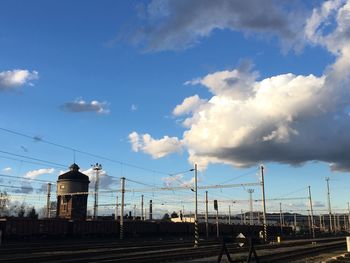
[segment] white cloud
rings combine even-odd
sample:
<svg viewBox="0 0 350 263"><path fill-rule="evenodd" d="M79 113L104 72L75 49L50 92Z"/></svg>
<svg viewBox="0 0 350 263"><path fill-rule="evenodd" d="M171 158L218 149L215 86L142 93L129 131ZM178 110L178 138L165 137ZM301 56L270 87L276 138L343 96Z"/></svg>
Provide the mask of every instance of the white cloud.
<svg viewBox="0 0 350 263"><path fill-rule="evenodd" d="M12 70L4 71L0 72L0 91L12 90L12 89L20 87L26 84L30 85L34 85L29 81L38 79L38 71L34 71L30 72L29 70L18 69L14 69L16 70Z"/></svg>
<svg viewBox="0 0 350 263"><path fill-rule="evenodd" d="M211 98L195 107L184 107L186 103L177 106L179 114L188 113L190 108L190 117L184 122L186 129L182 138L172 137L173 142L188 150L190 163L197 163L201 168L205 168L209 163L225 163L240 167L250 166L267 161L297 165L310 161L322 161L332 164L331 169L345 171L350 171L350 154L348 150L350 146L350 117L347 110L350 105L350 26L350 1L339 1L339 5L325 2L321 8L332 11L328 11L323 15L313 18L319 9L315 9L305 28L305 34L312 43L324 45L327 49L335 55L335 63L327 67L322 76L308 75L297 75L290 73L283 74L259 80L257 72L252 72L246 67L218 72L187 82L187 84L199 84L207 88L212 94ZM154 140L148 133L141 138L135 131L129 137L135 151L141 150L157 158L167 155L158 153L157 144L162 140ZM328 28L325 35L320 33L318 24L322 24L333 19L334 26L332 31ZM187 101L192 102L194 97L189 97Z"/></svg>
<svg viewBox="0 0 350 263"><path fill-rule="evenodd" d="M99 173L99 189L111 189L109 188L113 185L115 186L118 182L119 181L115 178L109 175L108 174L105 170L100 170ZM90 188L94 188L95 187L96 177L96 171L92 169L94 168L89 168L89 169L82 171L81 172L89 177L90 182L89 186Z"/></svg>
<svg viewBox="0 0 350 263"><path fill-rule="evenodd" d="M191 113L194 109L198 108L200 105L205 103L207 101L203 99L200 99L198 95L196 93L196 95L186 98L185 98L181 104L177 105L173 111L173 114L176 116L187 114Z"/></svg>
<svg viewBox="0 0 350 263"><path fill-rule="evenodd" d="M27 178L34 179L41 175L46 174L50 174L54 173L55 170L52 168L41 168L43 169L34 170L27 172L24 177Z"/></svg>
<svg viewBox="0 0 350 263"><path fill-rule="evenodd" d="M96 100L92 100L91 102L88 102L80 98L72 102L68 102L62 105L61 109L68 112L78 113L76 112L94 112L102 114L106 114L110 113L110 109L109 111L108 106L109 104L106 102L100 102Z"/></svg>
<svg viewBox="0 0 350 263"><path fill-rule="evenodd" d="M12 168L10 167L6 167L2 169L3 172L8 173L12 171Z"/></svg>
<svg viewBox="0 0 350 263"><path fill-rule="evenodd" d="M131 106L131 111L133 111L133 112L138 110L138 109L137 105L133 104Z"/></svg>
<svg viewBox="0 0 350 263"><path fill-rule="evenodd" d="M181 151L182 148L181 143L176 137L171 137L165 136L161 139L157 140L152 138L149 134L144 134L140 135L135 132L129 133L129 139L132 145L132 149L136 152L141 151L151 155L155 159L163 157L171 153Z"/></svg>

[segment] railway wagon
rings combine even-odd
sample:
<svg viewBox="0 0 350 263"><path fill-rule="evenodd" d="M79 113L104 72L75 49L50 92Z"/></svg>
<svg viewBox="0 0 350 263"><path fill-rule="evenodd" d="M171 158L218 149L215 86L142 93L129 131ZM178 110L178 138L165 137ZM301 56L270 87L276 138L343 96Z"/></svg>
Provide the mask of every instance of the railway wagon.
<svg viewBox="0 0 350 263"><path fill-rule="evenodd" d="M143 221L127 221L125 222L124 223L124 232L126 236L141 237L145 237L154 235L159 232L159 225L153 222Z"/></svg>
<svg viewBox="0 0 350 263"><path fill-rule="evenodd" d="M73 220L69 221L70 226L70 230L71 229L69 234L73 236L99 236L115 235L119 234L119 225L116 221L112 220L102 220L92 221L88 220L84 221L71 221Z"/></svg>
<svg viewBox="0 0 350 263"><path fill-rule="evenodd" d="M38 235L43 236L58 236L56 237L62 236L66 236L69 232L69 223L67 220L53 219L45 219L41 220L37 220L39 224L39 231Z"/></svg>
<svg viewBox="0 0 350 263"><path fill-rule="evenodd" d="M164 222L159 222L157 223L159 226L159 233L157 233L161 236L174 236L185 235L189 234L189 230L190 230L187 223L182 223Z"/></svg>
<svg viewBox="0 0 350 263"><path fill-rule="evenodd" d="M63 219L43 219L9 218L4 220L0 220L0 229L2 229L5 238L38 237L56 237L71 236L75 237L84 236L119 236L120 226L119 222L114 220L78 221L71 221ZM124 223L124 236L129 237L184 236L194 236L194 223L176 223L160 221L132 221L126 220ZM219 224L220 236L234 236L240 233L257 236L262 229L262 226L236 225L231 225ZM268 226L268 236L272 238L282 234L279 226ZM209 224L208 227L209 237L216 237L216 224ZM199 223L199 232L202 237L206 236L206 232L205 223ZM292 228L284 226L283 231L284 236L293 234Z"/></svg>

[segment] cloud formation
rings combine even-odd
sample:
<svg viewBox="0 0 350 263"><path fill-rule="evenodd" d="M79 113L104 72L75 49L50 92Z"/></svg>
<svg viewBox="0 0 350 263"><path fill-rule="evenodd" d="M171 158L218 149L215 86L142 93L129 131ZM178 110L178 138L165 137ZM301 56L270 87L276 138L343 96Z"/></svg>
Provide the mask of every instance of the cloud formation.
<svg viewBox="0 0 350 263"><path fill-rule="evenodd" d="M30 72L29 70L18 69L14 69L16 70L12 70L4 71L0 72L0 91L7 91L12 90L18 88L27 84L29 85L33 85L32 80L35 80L39 78L38 71L34 71Z"/></svg>
<svg viewBox="0 0 350 263"><path fill-rule="evenodd" d="M111 112L108 108L108 103L106 102L100 102L96 100L92 100L91 102L88 102L80 98L72 102L68 102L62 105L61 108L64 111L75 113L84 112L95 112L101 114L107 114Z"/></svg>
<svg viewBox="0 0 350 263"><path fill-rule="evenodd" d="M350 98L350 32L349 28L350 20L350 1L326 1L321 7L314 9L305 26L305 38L313 44L322 45L335 55L335 62L327 67L322 76L308 75L296 75L292 73L283 74L259 80L259 74L248 67L240 67L236 69L216 72L187 82L187 84L202 85L212 93L212 97L191 108L189 117L184 121L185 131L182 138L172 137L172 141L176 142L176 147L170 148L157 158L164 156L182 147L188 150L190 163L197 163L201 168L205 168L209 163L224 163L233 165L237 167L246 167L255 165L261 162L274 162L295 165L299 165L309 161L320 161L330 163L333 170L342 171L350 171L350 154L348 150L350 146L350 118L349 114ZM167 145L167 140L161 139L157 140L148 135L144 139L134 132L131 140L134 151L140 150L153 156L155 151L147 149L147 145L156 145L158 150ZM194 96L186 99L174 112L178 116L189 113L185 106L189 102L194 100ZM332 30L326 27L333 20Z"/></svg>
<svg viewBox="0 0 350 263"><path fill-rule="evenodd" d="M282 6L279 1L271 0L255 0L245 1L219 0L215 1L209 0L197 0L193 1L181 0L174 1L168 0L153 0L148 4L139 10L140 25L137 28L129 37L133 42L144 45L147 51L179 50L187 48L197 44L201 39L209 36L215 30L223 30L242 31L253 34L257 33L263 35L277 35L286 43L292 43L297 39L302 25L297 18L303 12L299 11L291 12L292 8L288 8L286 1ZM295 11L295 3L293 6Z"/></svg>
<svg viewBox="0 0 350 263"><path fill-rule="evenodd" d="M118 184L119 181L115 178L109 175L108 174L105 170L100 170L99 173L99 185L100 189L111 189L111 185L112 186ZM96 171L92 169L94 168L89 168L89 169L82 171L81 172L89 177L90 182L89 186L90 188L94 188L95 187L96 177Z"/></svg>
<svg viewBox="0 0 350 263"><path fill-rule="evenodd" d="M169 153L178 152L182 150L181 142L175 137L171 137L165 136L161 139L157 140L153 139L149 134L144 134L140 135L136 132L129 133L129 140L132 145L133 151L137 152L141 151L151 155L155 159L163 157L169 154Z"/></svg>
<svg viewBox="0 0 350 263"><path fill-rule="evenodd" d="M11 167L6 167L2 169L2 172L9 173L13 170L12 169Z"/></svg>
<svg viewBox="0 0 350 263"><path fill-rule="evenodd" d="M43 168L41 169L33 170L26 173L24 177L26 178L33 179L34 179L41 175L46 174L51 174L55 172L54 168Z"/></svg>

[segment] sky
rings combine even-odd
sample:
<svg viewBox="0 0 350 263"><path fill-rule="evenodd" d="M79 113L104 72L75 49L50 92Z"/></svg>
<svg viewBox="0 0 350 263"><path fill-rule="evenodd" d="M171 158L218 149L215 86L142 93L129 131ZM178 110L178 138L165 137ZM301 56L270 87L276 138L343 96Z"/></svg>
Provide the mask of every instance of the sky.
<svg viewBox="0 0 350 263"><path fill-rule="evenodd" d="M0 5L0 168L0 190L8 192L14 198L41 207L45 201L45 181L53 181L75 161L90 178L92 188L95 180L91 164L102 163L101 190L119 189L120 177L126 176L128 189L192 185L194 163L199 167L199 185L235 184L259 182L259 165L265 164L267 198L307 197L307 186L311 186L316 213L325 212L327 208L325 177L330 177L332 207L335 211L344 212L350 197L348 191L349 177L350 85L350 1L295 1L253 0L248 1L210 0L90 1L16 1L3 0ZM184 202L193 199L193 194L187 190L158 192L149 190L143 192L147 200L153 198L158 214L173 210L193 210L193 205ZM209 189L210 199L248 200L247 187ZM285 211L307 213L307 199L282 201ZM135 204L139 210L140 192L134 192L127 197L130 210ZM115 203L116 193L111 192L99 199L106 204ZM247 210L247 202L231 203L233 211ZM278 209L278 202L270 200L267 210L274 211ZM256 200L261 198L260 186L255 186L253 195ZM112 207L104 206L105 213L114 212ZM227 211L229 203L223 203L222 211ZM198 192L203 200L204 191ZM261 204L254 204L258 210Z"/></svg>

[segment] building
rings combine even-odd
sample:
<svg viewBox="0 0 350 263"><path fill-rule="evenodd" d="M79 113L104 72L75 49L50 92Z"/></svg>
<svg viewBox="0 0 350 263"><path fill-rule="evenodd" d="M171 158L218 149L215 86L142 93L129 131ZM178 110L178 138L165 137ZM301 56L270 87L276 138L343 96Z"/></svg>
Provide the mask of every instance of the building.
<svg viewBox="0 0 350 263"><path fill-rule="evenodd" d="M79 171L79 166L75 163L70 166L70 171L60 175L57 182L57 207L56 216L59 218L63 218L77 220L85 220L86 218L87 209L88 189L90 181L88 176L80 172Z"/></svg>

